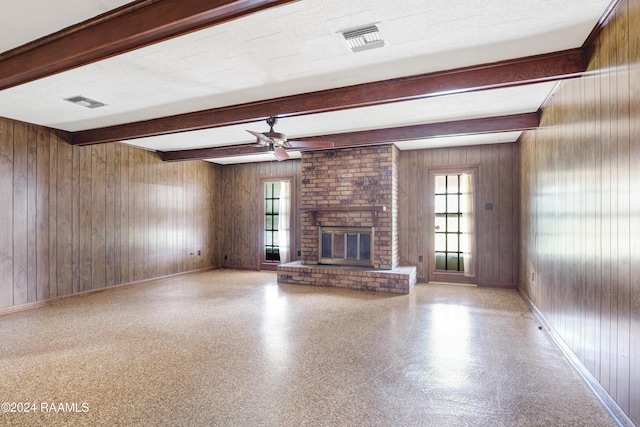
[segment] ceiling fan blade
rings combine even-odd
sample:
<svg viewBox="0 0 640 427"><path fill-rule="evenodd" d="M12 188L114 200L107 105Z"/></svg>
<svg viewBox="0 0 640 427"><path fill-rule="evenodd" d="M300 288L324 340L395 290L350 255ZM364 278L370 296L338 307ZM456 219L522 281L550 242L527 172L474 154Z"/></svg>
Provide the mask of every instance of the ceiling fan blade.
<svg viewBox="0 0 640 427"><path fill-rule="evenodd" d="M270 138L261 133L249 130L245 130L257 138L259 145L263 146L267 146L271 144L274 144L274 141Z"/></svg>
<svg viewBox="0 0 640 427"><path fill-rule="evenodd" d="M334 148L334 143L330 141L301 141L289 140L288 143L290 147L297 148Z"/></svg>
<svg viewBox="0 0 640 427"><path fill-rule="evenodd" d="M289 154L281 147L277 147L273 152L273 153L275 157L278 161L281 161L289 159Z"/></svg>

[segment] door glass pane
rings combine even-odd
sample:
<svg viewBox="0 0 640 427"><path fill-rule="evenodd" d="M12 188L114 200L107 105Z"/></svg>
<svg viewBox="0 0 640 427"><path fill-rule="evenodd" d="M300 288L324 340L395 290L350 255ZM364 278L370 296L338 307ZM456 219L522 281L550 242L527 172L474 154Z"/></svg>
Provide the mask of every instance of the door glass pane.
<svg viewBox="0 0 640 427"><path fill-rule="evenodd" d="M453 233L451 234L447 234L447 251L450 252L458 252L459 249L458 244L459 237L457 233Z"/></svg>
<svg viewBox="0 0 640 427"><path fill-rule="evenodd" d="M459 196L457 195L448 195L447 198L447 205L446 212L450 213L454 213L459 212Z"/></svg>
<svg viewBox="0 0 640 427"><path fill-rule="evenodd" d="M459 254L457 253L447 252L447 265L446 270L460 271L459 270L459 263L458 265Z"/></svg>
<svg viewBox="0 0 640 427"><path fill-rule="evenodd" d="M435 270L454 271L463 271L461 242L465 242L469 239L461 238L462 233L467 233L469 228L462 220L463 216L461 210L461 186L464 180L461 179L462 174L450 174L446 175L434 175L434 182L435 196L434 203L435 212L434 217L434 249L436 261ZM470 207L464 206L467 211L471 211Z"/></svg>
<svg viewBox="0 0 640 427"><path fill-rule="evenodd" d="M446 230L448 232L458 232L459 230L459 216L457 215L447 215L446 218L447 225Z"/></svg>
<svg viewBox="0 0 640 427"><path fill-rule="evenodd" d="M446 234L442 233L436 233L435 236L435 243L434 247L435 251L446 251Z"/></svg>
<svg viewBox="0 0 640 427"><path fill-rule="evenodd" d="M446 192L449 194L454 194L459 192L459 176L457 175L449 175L445 178L447 178L447 183Z"/></svg>
<svg viewBox="0 0 640 427"><path fill-rule="evenodd" d="M442 175L439 175L435 177L435 194L445 194L446 192L446 176Z"/></svg>
<svg viewBox="0 0 640 427"><path fill-rule="evenodd" d="M279 206L279 196L280 182L267 182L264 186L264 256L265 260L278 262L280 259L278 241L278 233L279 219L277 214Z"/></svg>

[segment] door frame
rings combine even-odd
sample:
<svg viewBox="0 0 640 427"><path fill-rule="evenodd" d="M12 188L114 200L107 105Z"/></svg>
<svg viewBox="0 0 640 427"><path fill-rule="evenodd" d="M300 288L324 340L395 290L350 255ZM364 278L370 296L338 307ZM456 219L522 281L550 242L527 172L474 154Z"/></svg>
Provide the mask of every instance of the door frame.
<svg viewBox="0 0 640 427"><path fill-rule="evenodd" d="M278 182L284 180L289 180L291 187L290 244L290 261L297 260L296 227L297 222L296 212L297 208L296 199L296 175L275 175L260 177L260 201L259 218L257 222L257 226L259 237L259 249L260 253L259 262L259 270L266 270L275 271L280 263L279 261L267 261L264 249L264 244L265 202L265 183Z"/></svg>
<svg viewBox="0 0 640 427"><path fill-rule="evenodd" d="M479 173L479 165L467 165L465 166L458 166L431 168L428 169L428 174L427 193L429 210L427 217L427 222L428 236L427 241L428 247L426 253L429 258L427 276L428 282L452 283L457 284L478 285L478 235L479 231L478 226L478 203L479 197L478 193ZM436 270L435 253L435 235L434 231L435 217L435 175L443 175L462 174L465 173L472 173L474 178L473 183L473 194L474 224L475 240L476 244L475 253L473 260L475 264L475 275L471 277L464 276L464 272L450 271L440 271Z"/></svg>

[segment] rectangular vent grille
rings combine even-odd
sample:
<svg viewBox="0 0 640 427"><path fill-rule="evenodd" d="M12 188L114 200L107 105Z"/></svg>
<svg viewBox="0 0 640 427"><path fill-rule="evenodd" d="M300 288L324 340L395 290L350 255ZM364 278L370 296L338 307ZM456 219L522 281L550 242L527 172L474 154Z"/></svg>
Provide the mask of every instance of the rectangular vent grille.
<svg viewBox="0 0 640 427"><path fill-rule="evenodd" d="M77 97L68 98L64 100L75 104L81 106L92 109L102 107L106 105L104 103L97 101L81 96L75 96Z"/></svg>
<svg viewBox="0 0 640 427"><path fill-rule="evenodd" d="M372 25L366 27L348 31L342 33L347 44L353 52L358 52L371 49L383 47L385 44L380 31L376 25Z"/></svg>

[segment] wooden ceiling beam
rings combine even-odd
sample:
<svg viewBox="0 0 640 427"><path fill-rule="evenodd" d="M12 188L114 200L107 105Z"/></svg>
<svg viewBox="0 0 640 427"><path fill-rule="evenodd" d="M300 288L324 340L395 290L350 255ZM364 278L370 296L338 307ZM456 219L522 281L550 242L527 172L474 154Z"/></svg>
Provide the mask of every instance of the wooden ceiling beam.
<svg viewBox="0 0 640 427"><path fill-rule="evenodd" d="M239 145L185 150L158 152L159 155L162 160L167 162L193 160L201 160L215 158L221 158L260 154L268 153L268 147L261 147L251 144L242 144L244 145Z"/></svg>
<svg viewBox="0 0 640 427"><path fill-rule="evenodd" d="M0 54L0 90L15 86L101 60L133 50L242 17L261 10L299 0L139 0L30 43Z"/></svg>
<svg viewBox="0 0 640 427"><path fill-rule="evenodd" d="M475 66L356 85L265 100L125 124L77 132L73 132L72 145L85 145L118 141L260 121L272 115L285 116L295 116L348 109L451 94L515 86L577 77L586 70L585 56L581 48Z"/></svg>
<svg viewBox="0 0 640 427"><path fill-rule="evenodd" d="M382 129L324 135L311 138L295 138L301 141L326 140L333 141L336 148L343 148L356 146L375 145L411 140L430 138L441 136L489 133L532 129L539 126L539 117L537 113L525 113L513 115L436 123ZM265 153L269 151L264 147L257 147L245 144L235 146L160 152L160 157L165 161L198 160ZM297 151L305 151L298 149L289 149Z"/></svg>
<svg viewBox="0 0 640 427"><path fill-rule="evenodd" d="M425 124L402 127L362 131L330 135L318 136L317 139L333 141L335 147L339 148L366 145L371 145L448 136L491 133L524 130L536 128L539 124L539 117L537 112L520 114L455 121ZM317 138L299 138L295 140L312 140Z"/></svg>

